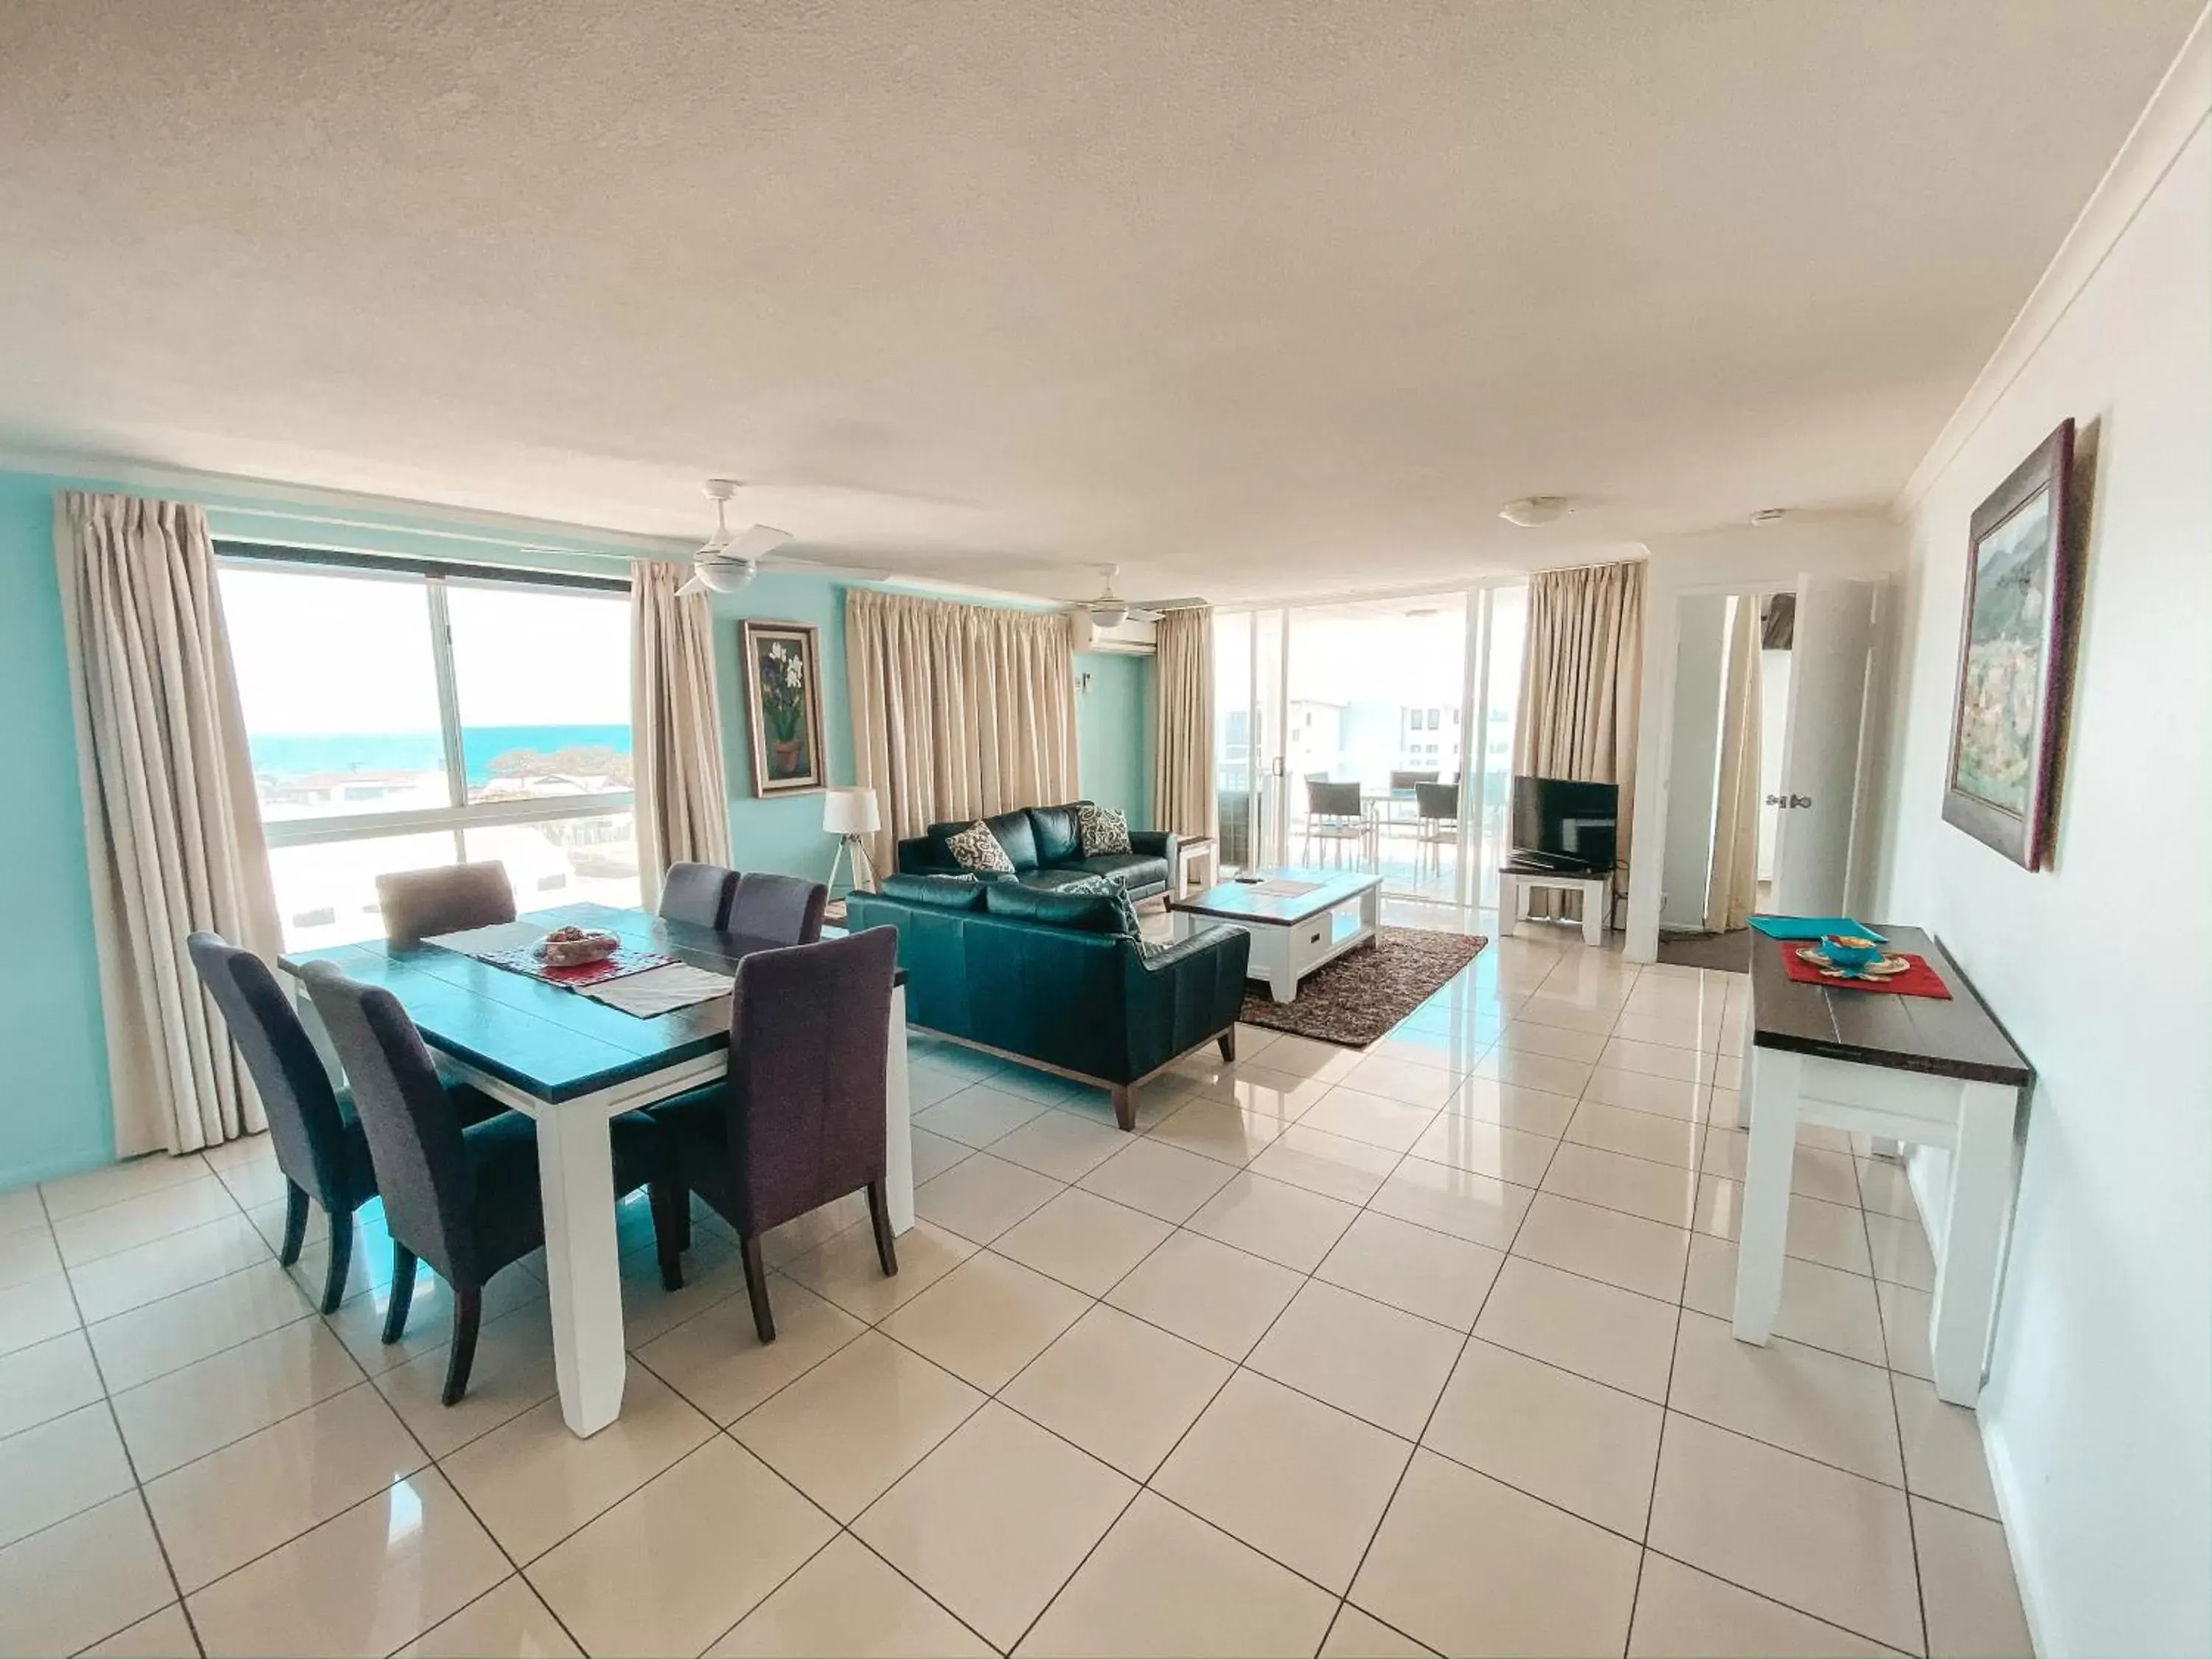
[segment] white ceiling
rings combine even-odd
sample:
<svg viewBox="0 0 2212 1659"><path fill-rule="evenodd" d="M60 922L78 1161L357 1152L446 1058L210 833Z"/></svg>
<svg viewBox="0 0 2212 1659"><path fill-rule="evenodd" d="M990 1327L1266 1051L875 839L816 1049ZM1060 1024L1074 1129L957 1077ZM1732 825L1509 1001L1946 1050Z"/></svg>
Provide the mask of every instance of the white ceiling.
<svg viewBox="0 0 2212 1659"><path fill-rule="evenodd" d="M1877 506L1899 487L2034 283L2185 34L2201 0L1755 0L1312 4L1310 0L453 0L308 4L295 0L17 0L0 28L0 440L657 533L702 533L708 472L767 481L737 504L818 556L1073 595L1096 579L1024 566L1119 561L1124 592L1234 596L1406 585L1736 520L1757 507ZM1591 504L1559 526L1515 532L1492 516L1507 497L1568 493Z"/></svg>

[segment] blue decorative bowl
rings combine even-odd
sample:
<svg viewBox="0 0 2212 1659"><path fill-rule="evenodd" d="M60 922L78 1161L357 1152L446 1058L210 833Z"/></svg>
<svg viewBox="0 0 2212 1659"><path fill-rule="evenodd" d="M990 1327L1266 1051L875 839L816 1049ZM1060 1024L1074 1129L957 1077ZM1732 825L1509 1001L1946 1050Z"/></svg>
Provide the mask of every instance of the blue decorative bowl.
<svg viewBox="0 0 2212 1659"><path fill-rule="evenodd" d="M1879 941L1859 935L1834 934L1823 936L1820 942L1820 951L1833 966L1855 973L1859 973L1883 960L1887 948Z"/></svg>

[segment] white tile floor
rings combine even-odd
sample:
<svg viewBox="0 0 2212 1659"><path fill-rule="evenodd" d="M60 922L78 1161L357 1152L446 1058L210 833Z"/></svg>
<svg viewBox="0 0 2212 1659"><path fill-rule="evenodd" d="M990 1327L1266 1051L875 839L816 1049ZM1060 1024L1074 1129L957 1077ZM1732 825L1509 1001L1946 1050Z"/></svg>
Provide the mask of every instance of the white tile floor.
<svg viewBox="0 0 2212 1659"><path fill-rule="evenodd" d="M658 1289L641 1203L623 1212L633 1369L623 1419L588 1442L560 1422L540 1284L525 1267L494 1282L471 1394L451 1412L435 1403L447 1310L431 1283L399 1347L377 1342L387 1244L366 1226L345 1306L317 1317L318 1247L288 1274L270 1255L283 1205L265 1143L133 1164L0 1197L0 1651L133 1653L1196 1654L2025 1652L2027 1640L1972 1415L1940 1403L1924 1378L1929 1259L1895 1171L1832 1138L1800 1152L1781 1337L1764 1352L1731 1340L1743 981L1626 963L1553 935L1498 942L1368 1055L1246 1029L1234 1067L1199 1054L1143 1093L1140 1133L1116 1133L1104 1097L925 1041L915 1045L919 1227L900 1241L901 1274L879 1277L858 1206L834 1206L769 1241L781 1340L757 1344L726 1231L703 1223L684 1292ZM1453 912L1394 905L1393 921L1455 924Z"/></svg>

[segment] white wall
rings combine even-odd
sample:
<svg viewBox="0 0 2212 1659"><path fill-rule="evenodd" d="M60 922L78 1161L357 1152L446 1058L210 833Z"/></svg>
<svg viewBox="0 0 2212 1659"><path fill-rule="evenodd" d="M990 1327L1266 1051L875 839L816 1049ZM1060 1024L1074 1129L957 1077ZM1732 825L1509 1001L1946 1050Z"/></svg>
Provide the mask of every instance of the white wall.
<svg viewBox="0 0 2212 1659"><path fill-rule="evenodd" d="M2083 221L2125 225L2099 265L2072 246L2087 285L2024 316L2050 326L2039 344L2016 327L1990 385L2001 389L1954 453L1917 480L1875 865L1876 914L1935 930L2038 1069L2008 1273L1981 1420L2039 1652L2148 1655L2212 1652L2207 1564L2212 1561L2212 969L2208 969L2206 826L2212 819L2212 148L2204 123L2212 83L2200 25L2188 106L2176 115L2171 79L2112 176L2159 182L2136 203L2094 204ZM2032 874L1943 823L1940 816L1959 641L1968 520L1977 503L2065 416L2095 452L2086 586L2053 867ZM2155 126L2164 149L2145 166L2140 151Z"/></svg>
<svg viewBox="0 0 2212 1659"><path fill-rule="evenodd" d="M1767 797L1779 793L1793 653L1786 650L1766 650L1760 653L1760 799L1757 858L1757 879L1765 883L1773 879L1779 823L1779 805L1767 805Z"/></svg>
<svg viewBox="0 0 2212 1659"><path fill-rule="evenodd" d="M1668 811L1679 602L1686 594L1772 592L1795 589L1799 574L1817 573L1875 580L1893 572L1903 557L1899 526L1885 514L1810 514L1765 526L1737 526L1704 532L1654 538L1648 542L1644 648L1625 955L1629 960L1651 962L1656 951L1664 858L1644 855L1644 848L1664 848Z"/></svg>
<svg viewBox="0 0 2212 1659"><path fill-rule="evenodd" d="M1703 927L1712 853L1714 793L1719 765L1721 696L1725 673L1729 599L1724 594L1696 594L1680 600L1674 709L1674 737L1668 780L1669 815L1664 840L1661 919L1662 926L1695 929Z"/></svg>

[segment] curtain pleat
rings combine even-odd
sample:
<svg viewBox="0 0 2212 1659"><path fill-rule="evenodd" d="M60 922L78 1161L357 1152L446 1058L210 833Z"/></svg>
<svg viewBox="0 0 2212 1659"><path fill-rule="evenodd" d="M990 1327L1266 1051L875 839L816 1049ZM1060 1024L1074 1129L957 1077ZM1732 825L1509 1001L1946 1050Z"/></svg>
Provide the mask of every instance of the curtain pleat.
<svg viewBox="0 0 2212 1659"><path fill-rule="evenodd" d="M1151 815L1155 827L1187 837L1213 837L1217 832L1218 802L1214 759L1213 615L1210 606L1197 606L1165 611L1156 628L1154 773Z"/></svg>
<svg viewBox="0 0 2212 1659"><path fill-rule="evenodd" d="M1709 932L1726 932L1744 927L1756 905L1756 871L1759 796L1761 630L1758 600L1747 595L1736 599L1728 651L1715 826L1704 924Z"/></svg>
<svg viewBox="0 0 2212 1659"><path fill-rule="evenodd" d="M633 743L635 772L635 827L643 904L652 909L669 865L680 860L726 866L732 862L726 771L716 696L710 613L706 596L678 592L690 574L690 566L641 559L632 563Z"/></svg>
<svg viewBox="0 0 2212 1659"><path fill-rule="evenodd" d="M1641 561L1537 573L1531 577L1523 675L1516 731L1516 770L1518 775L1619 784L1620 809L1617 835L1616 902L1625 896L1631 854L1632 801L1640 691L1645 567ZM1552 892L1532 896L1531 913L1580 917L1580 896Z"/></svg>
<svg viewBox="0 0 2212 1659"><path fill-rule="evenodd" d="M263 1109L191 965L184 944L191 932L206 928L266 957L279 951L281 936L243 718L222 617L212 541L200 507L135 497L64 492L56 512L56 554L70 662L118 1158L161 1149L180 1154L266 1127Z"/></svg>
<svg viewBox="0 0 2212 1659"><path fill-rule="evenodd" d="M883 826L869 848L877 869L896 870L895 842L921 834L930 823L986 817L1013 808L1066 802L1079 793L1072 641L1065 615L969 605L854 588L846 594L845 623L856 782L878 792Z"/></svg>

